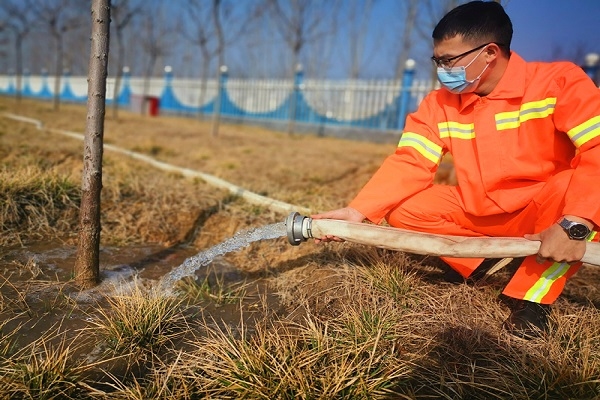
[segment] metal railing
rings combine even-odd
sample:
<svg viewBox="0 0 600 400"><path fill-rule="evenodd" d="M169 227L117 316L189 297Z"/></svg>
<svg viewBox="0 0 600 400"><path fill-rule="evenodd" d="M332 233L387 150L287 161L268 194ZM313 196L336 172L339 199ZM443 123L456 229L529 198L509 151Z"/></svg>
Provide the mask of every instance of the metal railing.
<svg viewBox="0 0 600 400"><path fill-rule="evenodd" d="M121 108L130 108L134 105L133 98L138 97L158 100L161 113L195 116L209 115L217 111L224 118L253 123L270 123L283 127L292 123L305 130L324 129L354 129L369 132L398 132L402 129L406 114L416 109L421 100L433 87L432 81L414 80L414 70L407 69L402 80L349 80L343 81L304 79L302 72L298 72L294 80L230 79L225 69L220 80L176 79L170 70L166 68L164 77L145 79L124 74L117 96L113 98L115 79L110 77L107 82L107 103L117 102ZM26 74L21 81L22 88L16 89L16 76L0 75L0 93L6 95L16 94L17 90L25 97L49 99L54 96L54 78L47 75L31 76ZM72 102L85 102L87 94L87 77L64 75L61 79L60 100Z"/></svg>

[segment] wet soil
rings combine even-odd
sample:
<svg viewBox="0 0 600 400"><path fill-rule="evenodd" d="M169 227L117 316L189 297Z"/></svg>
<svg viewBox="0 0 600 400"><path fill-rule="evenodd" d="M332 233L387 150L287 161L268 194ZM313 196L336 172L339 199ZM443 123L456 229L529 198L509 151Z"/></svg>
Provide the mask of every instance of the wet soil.
<svg viewBox="0 0 600 400"><path fill-rule="evenodd" d="M187 258L198 255L197 249L189 246L164 247L156 245L117 247L102 247L100 253L100 285L90 290L81 291L69 283L72 276L77 252L77 247L57 241L35 243L4 249L0 255L0 275L6 284L0 285L0 295L11 304L4 304L0 317L12 321L2 328L7 332L18 328L17 343L24 345L32 342L58 326L64 331L77 332L86 327L92 311L108 296L126 294L136 285L148 288L157 287L162 277L182 264ZM280 300L269 288L268 279L261 277L251 276L219 255L206 265L199 266L193 278L199 284L206 281L209 285L225 287L244 287L244 296L232 303L207 301L202 303L203 314L222 325L237 327L240 323L240 306L250 311L245 313L245 319L251 319L252 308L258 308L258 303L263 302L273 311L281 309Z"/></svg>

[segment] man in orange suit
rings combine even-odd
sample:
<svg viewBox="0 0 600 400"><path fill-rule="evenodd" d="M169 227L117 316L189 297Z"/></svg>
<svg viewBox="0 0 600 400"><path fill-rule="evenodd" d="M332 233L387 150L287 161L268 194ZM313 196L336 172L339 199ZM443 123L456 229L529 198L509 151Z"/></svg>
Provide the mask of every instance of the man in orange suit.
<svg viewBox="0 0 600 400"><path fill-rule="evenodd" d="M514 334L529 338L547 330L550 307L563 290L566 280L577 271L588 241L598 241L597 229L600 224L600 91L580 67L568 62L541 63L525 61L510 49L513 30L511 20L498 2L474 1L457 7L443 17L433 31L433 58L442 88L429 93L416 112L409 115L395 153L389 156L348 207L319 214L311 217L378 223L385 219L391 226L423 232L467 236L516 236L541 241L538 255L526 257L502 293L517 303L503 326ZM434 185L433 180L443 154L452 153L458 186ZM443 258L463 278L471 276L484 259ZM323 237L316 242L340 240L335 237Z"/></svg>

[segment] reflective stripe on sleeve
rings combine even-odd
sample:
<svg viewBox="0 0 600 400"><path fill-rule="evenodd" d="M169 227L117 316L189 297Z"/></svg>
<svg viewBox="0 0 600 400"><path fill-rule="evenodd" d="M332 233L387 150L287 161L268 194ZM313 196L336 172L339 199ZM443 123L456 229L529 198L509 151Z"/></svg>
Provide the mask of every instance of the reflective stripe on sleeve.
<svg viewBox="0 0 600 400"><path fill-rule="evenodd" d="M572 141L578 148L594 138L600 136L600 116L596 116L568 131L568 135Z"/></svg>
<svg viewBox="0 0 600 400"><path fill-rule="evenodd" d="M437 165L440 161L442 156L442 147L421 135L411 132L404 132L398 144L398 147L410 147L416 150L423 156Z"/></svg>
<svg viewBox="0 0 600 400"><path fill-rule="evenodd" d="M589 236L585 239L590 242L594 241L595 238L598 233L599 232L593 231L588 235Z"/></svg>
<svg viewBox="0 0 600 400"><path fill-rule="evenodd" d="M521 125L520 124L529 120L545 118L554 113L556 102L556 98L545 98L547 99L522 104L519 110L499 113L495 115L496 125L497 130L503 130L517 128Z"/></svg>
<svg viewBox="0 0 600 400"><path fill-rule="evenodd" d="M440 138L444 138L471 139L475 137L474 127L474 123L466 124L456 122L448 121L439 123L438 124Z"/></svg>

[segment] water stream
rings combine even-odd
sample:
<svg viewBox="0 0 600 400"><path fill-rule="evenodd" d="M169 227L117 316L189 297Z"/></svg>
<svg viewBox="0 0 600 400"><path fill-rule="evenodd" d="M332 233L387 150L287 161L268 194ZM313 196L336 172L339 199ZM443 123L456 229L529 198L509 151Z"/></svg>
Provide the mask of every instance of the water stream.
<svg viewBox="0 0 600 400"><path fill-rule="evenodd" d="M164 276L159 283L159 288L167 295L172 293L175 283L185 277L192 276L200 267L208 265L215 257L237 250L259 240L272 239L278 238L286 235L286 229L285 222L281 222L237 232L234 236L221 243L201 252L194 256L188 258L179 266Z"/></svg>

